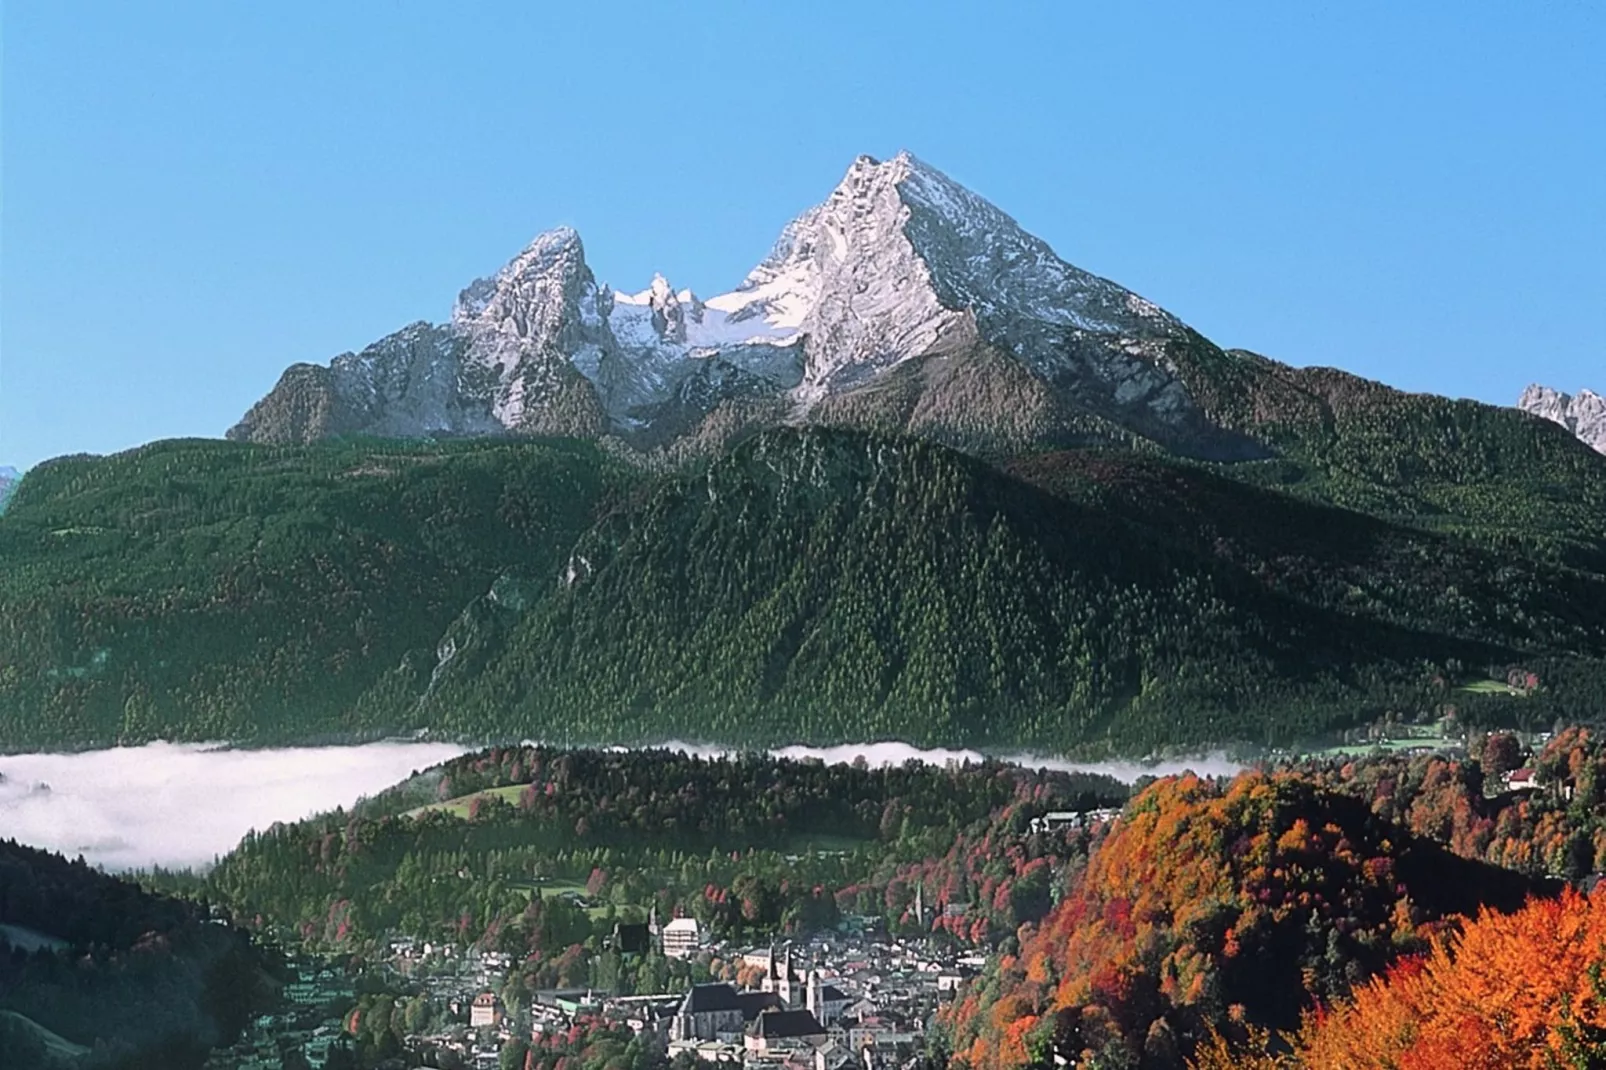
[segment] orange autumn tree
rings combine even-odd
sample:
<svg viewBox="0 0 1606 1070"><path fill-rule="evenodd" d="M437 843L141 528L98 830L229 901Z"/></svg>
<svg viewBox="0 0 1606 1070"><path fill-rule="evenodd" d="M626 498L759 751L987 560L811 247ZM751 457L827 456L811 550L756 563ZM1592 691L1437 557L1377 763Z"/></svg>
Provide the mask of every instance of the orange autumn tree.
<svg viewBox="0 0 1606 1070"><path fill-rule="evenodd" d="M1179 1066L1197 1039L1217 1029L1240 1041L1259 1027L1293 1030L1313 1000L1335 1000L1402 953L1423 950L1444 917L1492 901L1516 907L1528 886L1521 877L1462 859L1382 818L1355 797L1325 790L1294 776L1246 773L1224 787L1190 776L1158 781L1133 800L1061 902L1036 930L1022 930L1019 950L942 1016L956 1062L973 1070L1013 1070L1063 1057L1072 1064Z"/></svg>
<svg viewBox="0 0 1606 1070"><path fill-rule="evenodd" d="M1509 1070L1606 1066L1606 895L1585 896L1569 891L1556 900L1535 900L1510 916L1484 911L1456 937L1437 941L1427 957L1402 963L1327 1013L1312 1016L1299 1038L1297 1064L1315 1070L1363 1070L1388 1067L1404 1070Z"/></svg>

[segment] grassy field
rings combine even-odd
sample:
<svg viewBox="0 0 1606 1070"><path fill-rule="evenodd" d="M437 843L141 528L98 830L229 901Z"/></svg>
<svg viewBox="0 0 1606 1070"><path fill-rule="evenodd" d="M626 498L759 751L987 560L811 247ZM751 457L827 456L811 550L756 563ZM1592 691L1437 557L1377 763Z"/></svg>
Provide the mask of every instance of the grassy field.
<svg viewBox="0 0 1606 1070"><path fill-rule="evenodd" d="M543 899L551 899L570 895L586 897L585 887L579 883L559 881L517 883L510 886L512 890L531 898L538 895ZM606 914L606 906L594 906L586 908L586 912L592 919Z"/></svg>
<svg viewBox="0 0 1606 1070"><path fill-rule="evenodd" d="M1456 745L1439 728L1427 726L1404 726L1402 730L1408 733L1394 738L1339 745L1303 752L1303 756L1319 758L1346 757L1359 757L1377 753L1387 754L1405 752L1424 748L1435 749Z"/></svg>
<svg viewBox="0 0 1606 1070"><path fill-rule="evenodd" d="M1309 757L1359 757L1377 753L1395 753L1423 748L1435 748L1445 744L1446 740L1434 738L1414 738L1376 741L1356 744L1341 745L1310 752Z"/></svg>
<svg viewBox="0 0 1606 1070"><path fill-rule="evenodd" d="M43 1046L48 1056L65 1063L72 1064L90 1053L91 1049L71 1042L50 1031L27 1017L5 1010L0 1010L0 1033L21 1037L32 1037Z"/></svg>
<svg viewBox="0 0 1606 1070"><path fill-rule="evenodd" d="M850 853L866 846L869 841L844 836L822 835L797 836L787 845L788 853L803 855L812 850L821 855Z"/></svg>
<svg viewBox="0 0 1606 1070"><path fill-rule="evenodd" d="M1471 682L1456 689L1462 692L1476 694L1496 694L1514 697L1527 697L1527 693L1520 689L1511 687L1507 682L1492 679L1486 679Z"/></svg>
<svg viewBox="0 0 1606 1070"><path fill-rule="evenodd" d="M413 817L432 812L446 812L460 818L466 819L473 800L477 798L499 798L511 805L517 806L519 797L528 785L520 784L488 789L441 802L429 804L406 811L402 816Z"/></svg>

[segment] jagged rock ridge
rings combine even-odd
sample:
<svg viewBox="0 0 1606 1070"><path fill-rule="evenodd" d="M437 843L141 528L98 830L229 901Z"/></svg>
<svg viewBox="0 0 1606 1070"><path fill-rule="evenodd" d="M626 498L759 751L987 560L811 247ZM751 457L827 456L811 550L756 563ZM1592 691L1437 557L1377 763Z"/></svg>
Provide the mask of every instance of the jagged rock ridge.
<svg viewBox="0 0 1606 1070"><path fill-rule="evenodd" d="M524 433L615 434L640 447L658 446L697 429L718 409L748 413L724 421L851 423L914 432L1019 423L1012 436L1058 441L1086 431L1139 435L1181 452L1216 457L1257 456L1259 447L1214 425L1190 393L1185 365L1190 348L1208 344L1155 304L1066 262L990 203L905 152L885 162L861 156L827 199L786 226L772 252L731 292L704 299L658 276L640 293L618 293L595 279L578 234L566 227L544 233L499 272L466 287L446 325L418 323L325 367L295 364L229 435L255 441L302 441L338 434L414 435Z"/></svg>
<svg viewBox="0 0 1606 1070"><path fill-rule="evenodd" d="M1520 409L1562 425L1595 450L1606 454L1606 397L1584 388L1576 395L1569 395L1543 385L1533 384L1524 391L1516 406Z"/></svg>

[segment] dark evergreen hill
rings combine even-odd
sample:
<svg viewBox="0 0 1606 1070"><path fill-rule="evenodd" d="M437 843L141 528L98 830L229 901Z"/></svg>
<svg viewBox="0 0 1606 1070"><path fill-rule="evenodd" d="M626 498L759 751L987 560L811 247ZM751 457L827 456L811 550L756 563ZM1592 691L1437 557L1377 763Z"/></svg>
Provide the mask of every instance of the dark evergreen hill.
<svg viewBox="0 0 1606 1070"><path fill-rule="evenodd" d="M1417 526L1453 532L1501 550L1542 553L1606 572L1606 461L1560 426L1519 410L1428 394L1411 394L1330 367L1297 368L1242 350L1220 351L1201 340L1189 350L1183 373L1190 390L1213 420L1262 442L1275 456L1270 460L1224 467L1234 478L1278 487L1305 497Z"/></svg>
<svg viewBox="0 0 1606 1070"><path fill-rule="evenodd" d="M245 932L210 922L204 905L145 892L138 885L47 852L0 839L0 925L22 928L33 938L48 937L59 947L13 949L0 929L0 1066L84 1070L134 1070L201 1067L210 1048L232 1044L249 1020L275 1003L283 972L277 957L253 944Z"/></svg>
<svg viewBox="0 0 1606 1070"><path fill-rule="evenodd" d="M1372 432L1333 431L1336 456L1371 458L1362 469L1293 458L1208 467L1130 451L1068 451L986 462L925 441L819 428L766 431L714 459L655 476L589 443L535 439L410 442L355 441L288 447L195 441L161 443L114 457L61 459L31 472L0 525L0 746L15 748L185 737L267 742L360 737L423 729L481 739L536 735L579 742L704 738L733 743L826 742L895 736L933 745L1148 748L1239 739L1276 740L1442 703L1460 679L1523 666L1547 685L1520 709L1536 720L1606 708L1606 568L1592 518L1569 528L1561 505L1595 500L1605 462L1541 421L1513 412L1473 435L1484 467L1420 436L1403 448L1425 451L1415 473L1388 477L1382 452L1393 406L1419 403L1390 391ZM1321 504L1356 485L1368 512ZM1316 459L1314 421L1288 440ZM1445 402L1454 420L1488 409Z"/></svg>
<svg viewBox="0 0 1606 1070"><path fill-rule="evenodd" d="M1048 855L1063 861L1068 845L1087 842L1087 829L1025 838L1031 819L1048 810L1120 806L1131 793L1109 776L1031 770L996 762L940 767L919 762L875 769L754 754L710 760L662 750L576 750L500 745L428 769L348 811L339 810L249 835L200 880L157 873L151 881L202 889L238 917L348 949L398 930L423 939L480 940L553 959L594 932L592 923L560 901L531 891L588 888L590 894L642 919L655 903L660 917L694 916L726 938L769 939L779 929L832 927L843 912L867 911L896 922L914 895L911 866L922 869L928 910L976 892L976 911L999 938L1048 913ZM604 907L597 936L612 930L612 908Z"/></svg>
<svg viewBox="0 0 1606 1070"><path fill-rule="evenodd" d="M576 544L559 591L522 613L480 602L448 631L452 657L430 676L392 674L392 703L411 683L419 722L473 733L500 724L551 737L652 738L678 734L756 743L898 737L928 744L1061 747L1107 739L1125 750L1230 739L1280 739L1435 701L1429 680L1457 668L1568 654L1595 665L1606 646L1606 579L1590 573L1495 556L1459 541L1267 492L1168 463L1107 454L1046 455L1016 464L1032 483L931 444L815 429L760 435L702 472L667 480L639 506L612 514Z"/></svg>
<svg viewBox="0 0 1606 1070"><path fill-rule="evenodd" d="M513 560L552 576L579 534L594 523L607 501L638 478L588 445L554 442L363 443L279 448L210 441L172 441L106 458L64 458L33 470L0 523L0 747L16 748L154 738L277 740L348 734L350 709L388 667L435 646L446 626Z"/></svg>

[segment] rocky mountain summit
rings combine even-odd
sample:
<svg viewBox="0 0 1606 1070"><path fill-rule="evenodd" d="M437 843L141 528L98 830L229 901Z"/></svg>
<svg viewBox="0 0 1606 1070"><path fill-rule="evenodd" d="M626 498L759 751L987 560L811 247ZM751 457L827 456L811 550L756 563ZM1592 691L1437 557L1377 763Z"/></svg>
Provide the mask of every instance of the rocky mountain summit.
<svg viewBox="0 0 1606 1070"><path fill-rule="evenodd" d="M785 423L823 423L918 433L959 445L1056 444L1143 438L1180 453L1223 458L1259 455L1260 446L1210 420L1193 395L1189 373L1202 349L1220 360L1232 360L1160 308L1115 284L1074 267L985 200L906 152L884 162L862 155L827 199L786 226L772 251L735 290L704 299L657 276L639 293L616 292L594 276L578 233L565 227L543 233L495 275L475 281L460 293L449 324L416 323L325 366L297 363L228 435L258 442L298 442L339 435L424 436L522 433L617 437L642 450L689 440L723 440L743 430Z"/></svg>
<svg viewBox="0 0 1606 1070"><path fill-rule="evenodd" d="M1524 391L1518 402L1517 408L1563 425L1587 445L1606 455L1606 397L1587 389L1580 390L1577 395L1569 395L1543 385L1533 384Z"/></svg>

